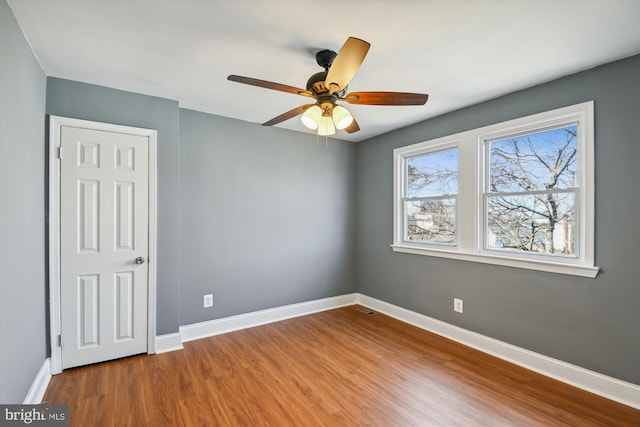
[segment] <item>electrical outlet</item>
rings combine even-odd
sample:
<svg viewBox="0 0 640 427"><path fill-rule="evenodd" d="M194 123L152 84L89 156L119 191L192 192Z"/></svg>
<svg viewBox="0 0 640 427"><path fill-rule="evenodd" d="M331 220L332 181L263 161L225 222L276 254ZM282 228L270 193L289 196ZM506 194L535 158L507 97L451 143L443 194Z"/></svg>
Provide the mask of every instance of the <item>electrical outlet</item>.
<svg viewBox="0 0 640 427"><path fill-rule="evenodd" d="M454 298L454 311L459 313L463 313L463 301L462 299Z"/></svg>
<svg viewBox="0 0 640 427"><path fill-rule="evenodd" d="M213 294L208 294L204 295L204 308L208 308L213 306Z"/></svg>

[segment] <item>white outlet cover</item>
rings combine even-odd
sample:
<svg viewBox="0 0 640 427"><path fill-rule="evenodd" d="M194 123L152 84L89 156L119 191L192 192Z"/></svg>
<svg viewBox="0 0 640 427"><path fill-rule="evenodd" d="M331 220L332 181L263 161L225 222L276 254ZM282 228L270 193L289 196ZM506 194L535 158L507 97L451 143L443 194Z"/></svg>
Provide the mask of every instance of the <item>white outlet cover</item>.
<svg viewBox="0 0 640 427"><path fill-rule="evenodd" d="M454 311L461 313L463 313L463 301L462 299L454 298Z"/></svg>
<svg viewBox="0 0 640 427"><path fill-rule="evenodd" d="M205 295L204 296L204 308L212 307L213 305L213 295L211 294L207 294Z"/></svg>

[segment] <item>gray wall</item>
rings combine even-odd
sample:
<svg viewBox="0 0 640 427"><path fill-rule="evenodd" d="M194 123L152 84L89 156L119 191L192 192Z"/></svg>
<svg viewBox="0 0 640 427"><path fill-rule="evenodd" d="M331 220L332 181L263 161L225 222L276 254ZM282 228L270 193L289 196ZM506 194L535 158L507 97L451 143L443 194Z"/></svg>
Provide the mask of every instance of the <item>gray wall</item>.
<svg viewBox="0 0 640 427"><path fill-rule="evenodd" d="M46 104L46 114L55 115L115 124L154 129L158 131L158 185L157 286L157 334L177 333L179 325L179 255L180 177L179 109L176 101L143 95L72 81L49 77L47 81Z"/></svg>
<svg viewBox="0 0 640 427"><path fill-rule="evenodd" d="M362 293L479 333L552 357L640 385L640 308L640 284L638 247L640 240L640 191L640 56L636 56L448 114L358 144L356 156L356 212L360 212L356 228L357 256L356 266L357 290ZM595 100L596 264L603 269L597 279L592 279L393 252L389 246L392 242L392 152L394 148L588 100ZM464 299L464 314L453 313L453 297Z"/></svg>
<svg viewBox="0 0 640 427"><path fill-rule="evenodd" d="M5 0L0 0L0 231L0 403L22 403L39 369L46 359L47 332L45 314L45 165L44 124L45 76L24 37L12 13Z"/></svg>
<svg viewBox="0 0 640 427"><path fill-rule="evenodd" d="M188 110L181 110L181 202L182 210L181 233L181 324L188 324L267 308L354 292L354 201L354 145L337 141L316 143L316 136L234 120ZM214 293L214 308L203 309L203 296L207 293Z"/></svg>

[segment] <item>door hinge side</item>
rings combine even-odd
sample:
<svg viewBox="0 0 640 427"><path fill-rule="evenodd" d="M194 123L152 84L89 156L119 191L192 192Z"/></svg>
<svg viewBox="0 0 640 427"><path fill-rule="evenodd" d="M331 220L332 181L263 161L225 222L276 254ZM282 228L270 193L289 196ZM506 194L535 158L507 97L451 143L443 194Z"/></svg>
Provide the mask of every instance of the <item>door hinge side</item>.
<svg viewBox="0 0 640 427"><path fill-rule="evenodd" d="M58 336L58 346L61 347L62 345L62 337L60 333Z"/></svg>
<svg viewBox="0 0 640 427"><path fill-rule="evenodd" d="M57 147L57 158L60 159L62 158L62 147L60 146L61 147Z"/></svg>

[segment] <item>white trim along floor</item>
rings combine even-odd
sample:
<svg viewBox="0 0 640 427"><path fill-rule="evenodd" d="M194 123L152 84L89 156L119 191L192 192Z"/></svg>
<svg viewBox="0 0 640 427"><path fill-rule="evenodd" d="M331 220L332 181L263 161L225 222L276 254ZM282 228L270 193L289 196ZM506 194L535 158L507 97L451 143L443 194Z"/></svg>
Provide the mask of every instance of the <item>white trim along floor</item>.
<svg viewBox="0 0 640 427"><path fill-rule="evenodd" d="M183 349L182 343L314 313L355 304L359 304L407 323L471 347L547 376L640 410L640 386L601 374L470 331L359 293L345 295L278 307L189 325L181 326L178 333L156 336L156 354ZM43 396L51 374L43 375L43 370L48 371L48 358L37 376L24 403L38 402Z"/></svg>

